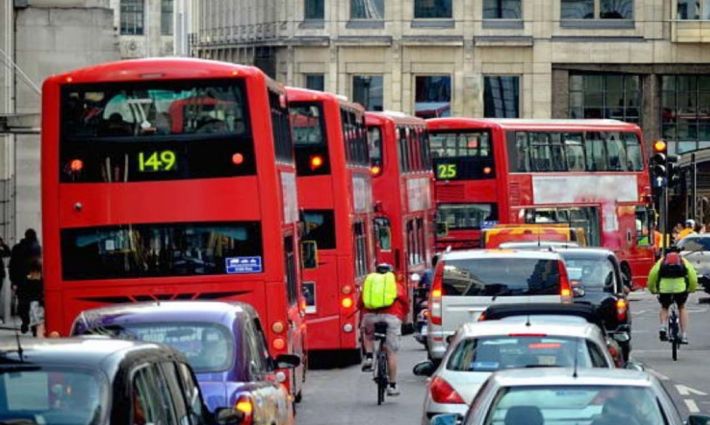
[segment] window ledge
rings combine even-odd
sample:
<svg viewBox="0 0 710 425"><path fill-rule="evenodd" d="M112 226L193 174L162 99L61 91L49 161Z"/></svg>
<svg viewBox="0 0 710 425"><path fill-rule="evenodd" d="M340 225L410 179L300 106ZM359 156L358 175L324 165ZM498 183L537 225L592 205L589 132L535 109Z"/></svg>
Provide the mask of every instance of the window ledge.
<svg viewBox="0 0 710 425"><path fill-rule="evenodd" d="M346 29L385 29L385 22L382 20L372 20L352 19L346 23Z"/></svg>
<svg viewBox="0 0 710 425"><path fill-rule="evenodd" d="M325 27L325 21L323 20L314 20L306 19L299 24L299 28L302 29L324 29Z"/></svg>
<svg viewBox="0 0 710 425"><path fill-rule="evenodd" d="M617 19L565 19L560 21L560 28L581 29L631 29L635 28L635 20Z"/></svg>
<svg viewBox="0 0 710 425"><path fill-rule="evenodd" d="M454 19L448 19L414 19L411 23L411 28L444 28L442 29L451 28L455 28L455 23Z"/></svg>
<svg viewBox="0 0 710 425"><path fill-rule="evenodd" d="M524 29L524 21L520 19L484 19L482 22L482 28L487 29Z"/></svg>

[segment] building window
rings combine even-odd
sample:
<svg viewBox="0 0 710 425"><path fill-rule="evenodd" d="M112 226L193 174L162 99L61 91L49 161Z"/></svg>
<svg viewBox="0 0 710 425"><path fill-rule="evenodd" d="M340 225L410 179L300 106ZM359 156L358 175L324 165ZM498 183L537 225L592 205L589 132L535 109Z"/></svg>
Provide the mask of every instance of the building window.
<svg viewBox="0 0 710 425"><path fill-rule="evenodd" d="M351 19L361 19L384 20L384 4L385 0L351 0Z"/></svg>
<svg viewBox="0 0 710 425"><path fill-rule="evenodd" d="M121 35L144 35L144 4L143 0L121 0L120 7L120 31Z"/></svg>
<svg viewBox="0 0 710 425"><path fill-rule="evenodd" d="M669 141L669 150L679 153L710 147L710 75L672 75L662 77L662 137Z"/></svg>
<svg viewBox="0 0 710 425"><path fill-rule="evenodd" d="M383 111L383 76L353 76L353 100L362 105L368 110L375 111Z"/></svg>
<svg viewBox="0 0 710 425"><path fill-rule="evenodd" d="M324 20L324 0L305 0L305 13L304 15L306 20Z"/></svg>
<svg viewBox="0 0 710 425"><path fill-rule="evenodd" d="M173 14L174 0L161 0L161 35L173 35Z"/></svg>
<svg viewBox="0 0 710 425"><path fill-rule="evenodd" d="M451 115L451 76L417 76L415 79L415 112L417 116L424 118L446 117Z"/></svg>
<svg viewBox="0 0 710 425"><path fill-rule="evenodd" d="M305 87L311 90L324 91L325 89L324 78L324 74L305 74Z"/></svg>
<svg viewBox="0 0 710 425"><path fill-rule="evenodd" d="M484 116L492 118L519 118L519 76L484 76Z"/></svg>
<svg viewBox="0 0 710 425"><path fill-rule="evenodd" d="M569 81L569 116L576 119L581 118L604 118L615 119L635 123L640 123L641 103L640 76L636 75L614 74L571 74Z"/></svg>
<svg viewBox="0 0 710 425"><path fill-rule="evenodd" d="M416 19L437 18L442 19L440 18L448 19L452 18L452 0L415 0L414 3L415 4L414 17Z"/></svg>
<svg viewBox="0 0 710 425"><path fill-rule="evenodd" d="M561 19L624 19L629 20L633 19L633 0L561 0Z"/></svg>
<svg viewBox="0 0 710 425"><path fill-rule="evenodd" d="M682 20L710 20L710 0L677 0L677 19Z"/></svg>
<svg viewBox="0 0 710 425"><path fill-rule="evenodd" d="M484 0L483 5L483 19L522 19L521 8L521 0Z"/></svg>

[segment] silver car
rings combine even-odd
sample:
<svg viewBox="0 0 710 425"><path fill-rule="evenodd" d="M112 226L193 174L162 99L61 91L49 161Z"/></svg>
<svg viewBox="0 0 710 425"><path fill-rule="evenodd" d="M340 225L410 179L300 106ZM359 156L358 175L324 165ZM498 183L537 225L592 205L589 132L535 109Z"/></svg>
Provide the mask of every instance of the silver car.
<svg viewBox="0 0 710 425"><path fill-rule="evenodd" d="M645 372L624 370L557 368L540 370L522 370L497 372L487 380L462 422L459 415L437 415L431 420L430 425L453 425L462 423L466 425L540 425L553 423L607 425L684 425L683 421L670 396L656 378ZM707 423L710 417L690 416L688 423Z"/></svg>
<svg viewBox="0 0 710 425"><path fill-rule="evenodd" d="M678 247L682 250L681 255L693 265L698 275L698 281L705 291L710 294L710 235L706 234L692 234L684 238L677 243Z"/></svg>
<svg viewBox="0 0 710 425"><path fill-rule="evenodd" d="M492 321L464 324L456 334L444 359L429 381L425 397L422 424L426 425L435 414L446 413L464 414L481 386L494 371L514 368L563 367L576 365L581 368L595 367L614 368L614 361L606 347L605 337L598 327L581 319L558 317L556 321L550 317L539 317L533 316L523 320ZM415 366L415 374L428 375L434 370L433 362L424 362Z"/></svg>
<svg viewBox="0 0 710 425"><path fill-rule="evenodd" d="M470 250L445 253L437 264L430 293L427 343L428 355L431 360L438 361L443 358L447 345L447 340L463 323L475 321L483 310L494 302L514 303L571 301L572 294L564 263L559 254L552 252L521 250L497 250Z"/></svg>

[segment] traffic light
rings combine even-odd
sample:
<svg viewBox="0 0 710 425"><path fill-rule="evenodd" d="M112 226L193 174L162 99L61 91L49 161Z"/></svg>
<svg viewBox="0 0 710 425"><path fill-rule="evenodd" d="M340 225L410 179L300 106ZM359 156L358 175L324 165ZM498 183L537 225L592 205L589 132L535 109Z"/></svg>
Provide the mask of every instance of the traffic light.
<svg viewBox="0 0 710 425"><path fill-rule="evenodd" d="M656 140L653 145L653 154L650 161L651 175L653 182L653 186L659 188L666 186L668 179L668 169L667 146L666 142L662 140Z"/></svg>
<svg viewBox="0 0 710 425"><path fill-rule="evenodd" d="M666 159L667 177L667 186L670 188L674 187L680 184L681 180L681 170L678 164L678 157L675 155L667 155Z"/></svg>

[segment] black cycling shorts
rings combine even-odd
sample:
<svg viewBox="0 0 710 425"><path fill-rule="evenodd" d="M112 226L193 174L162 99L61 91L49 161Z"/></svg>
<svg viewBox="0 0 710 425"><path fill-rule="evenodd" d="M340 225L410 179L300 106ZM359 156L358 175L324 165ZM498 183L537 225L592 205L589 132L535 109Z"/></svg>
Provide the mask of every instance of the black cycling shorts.
<svg viewBox="0 0 710 425"><path fill-rule="evenodd" d="M680 307L684 306L687 301L689 294L687 291L682 293L669 293L659 294L658 299L661 304L664 308L669 308L674 302Z"/></svg>

